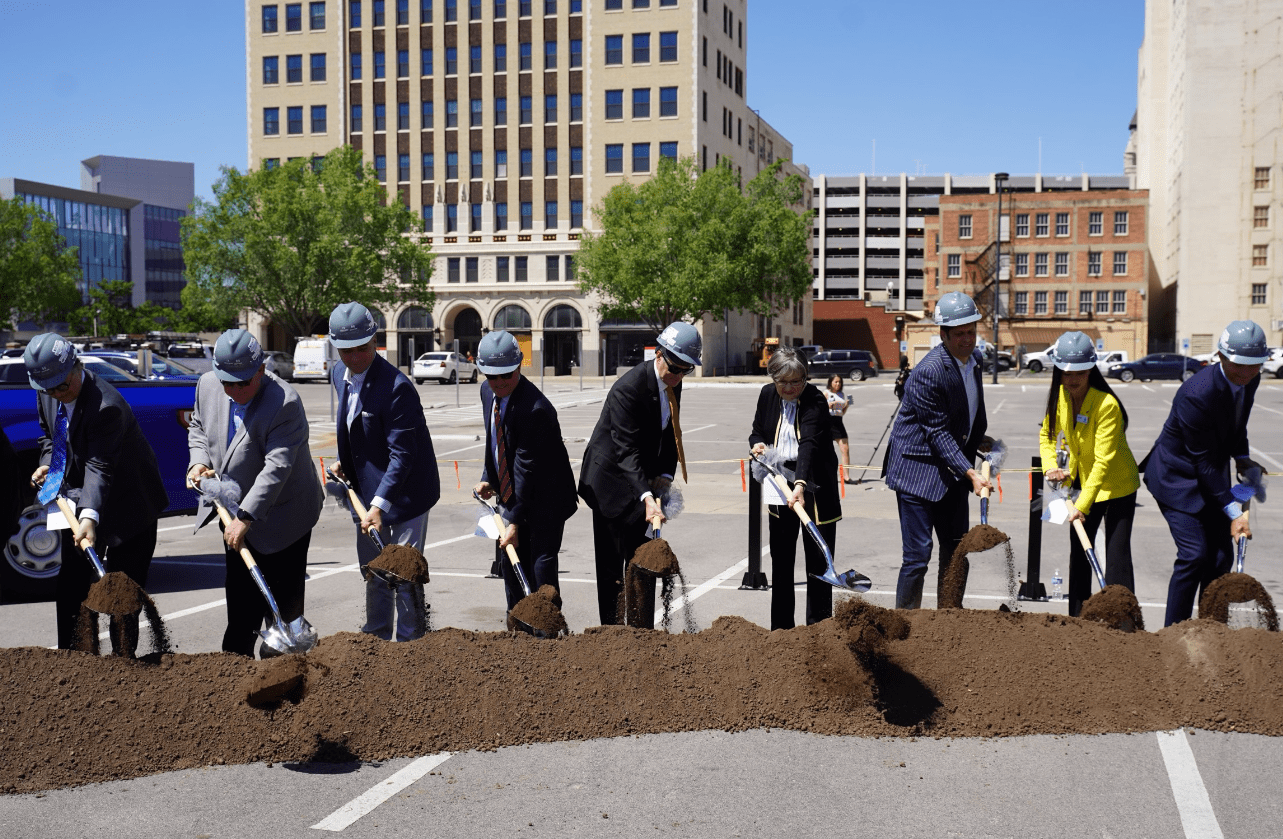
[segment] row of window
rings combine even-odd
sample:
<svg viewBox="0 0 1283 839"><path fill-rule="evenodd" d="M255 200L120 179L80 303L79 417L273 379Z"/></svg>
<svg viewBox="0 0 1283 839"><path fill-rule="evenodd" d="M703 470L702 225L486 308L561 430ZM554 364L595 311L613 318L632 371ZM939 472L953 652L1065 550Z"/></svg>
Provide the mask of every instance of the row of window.
<svg viewBox="0 0 1283 839"><path fill-rule="evenodd" d="M372 0L370 5L372 25L376 28L387 26L387 9L390 4L394 10L394 23L398 26L408 26L411 21L411 0ZM430 25L433 21L434 0L418 0L418 23ZM352 28L362 27L362 0L349 0L349 23ZM459 0L442 0L444 22L454 22L458 20ZM464 0L468 10L468 21L482 20L484 4L483 0ZM492 0L493 16L496 20L508 18L509 6L508 0ZM535 6L534 0L516 0L515 4L519 17L531 17ZM542 0L543 16L555 16L558 12L558 0ZM582 0L568 0L566 7L570 14L581 14L583 9ZM606 11L622 10L622 0L604 0ZM653 0L631 0L632 9L646 9L651 7ZM677 0L657 0L658 7L677 7Z"/></svg>
<svg viewBox="0 0 1283 839"><path fill-rule="evenodd" d="M1083 315L1097 314L1106 315L1127 315L1127 290L1084 290L1079 292L1078 314ZM1069 292L1065 290L1050 291L1033 291L1033 315L1069 315ZM1027 315L1031 313L1029 303L1031 291L1015 291L1014 295L1013 308L1015 315ZM1054 295L1051 299L1053 308L1049 313L1049 294Z"/></svg>
<svg viewBox="0 0 1283 839"><path fill-rule="evenodd" d="M286 55L286 64L285 83L290 84L303 83L304 55ZM309 55L309 81L314 82L325 82L327 77L327 57L325 53L314 53ZM280 67L279 56L263 56L262 71L263 85L280 84Z"/></svg>
<svg viewBox="0 0 1283 839"><path fill-rule="evenodd" d="M495 202L494 207L494 232L499 233L509 230L508 202ZM483 203L472 203L468 205L469 233L478 234L482 232L483 214ZM459 204L446 204L445 209L445 234L459 233ZM533 230L533 202L519 202L519 231ZM559 219L559 205L557 201L546 201L544 211L544 226L546 230L556 229ZM570 229L583 228L583 201L575 200L570 202ZM433 205L424 205L422 209L423 232L434 233Z"/></svg>
<svg viewBox="0 0 1283 839"><path fill-rule="evenodd" d="M303 12L301 3L285 4L285 32L301 32L303 28ZM262 5L261 16L261 31L268 34L279 32L278 4ZM324 30L326 25L326 2L309 2L308 6L310 30Z"/></svg>
<svg viewBox="0 0 1283 839"><path fill-rule="evenodd" d="M631 171L635 173L647 173L651 171L651 143L632 143ZM624 144L610 144L605 147L607 174L622 174L624 170ZM481 180L484 176L484 152L475 150L468 152L468 180ZM543 177L557 177L560 173L559 152L556 147L544 149ZM444 179L449 182L460 178L460 153L452 151L445 154ZM533 178L533 149L519 149L518 178ZM581 146L571 146L569 152L568 175L580 177L583 173L583 155ZM421 181L436 181L435 152L423 152L421 158ZM506 179L510 174L507 150L495 150L493 177ZM409 183L412 176L410 154L398 154L396 183ZM387 182L387 155L374 155L374 164L380 182ZM658 143L660 156L676 160L678 151L676 142Z"/></svg>
<svg viewBox="0 0 1283 839"><path fill-rule="evenodd" d="M651 88L633 88L631 98L631 119L649 119L651 115ZM624 116L624 90L620 89L605 90L605 120L622 120ZM663 117L676 117L678 113L678 87L660 87L659 92L659 103L658 116Z"/></svg>
<svg viewBox="0 0 1283 839"><path fill-rule="evenodd" d="M1047 237L1051 235L1051 213L1044 212L1033 214L1034 229L1034 237ZM1088 234L1092 236L1102 236L1104 228L1104 211L1089 211L1088 216ZM1129 226L1129 211L1114 211L1113 216L1113 231L1116 236L1128 236ZM1055 217L1055 237L1070 237L1070 212L1056 212ZM1030 236L1030 225L1031 213L1016 213L1015 218L1015 237L1026 238ZM971 214L959 214L958 219L958 237L964 239L972 238L973 218Z"/></svg>
<svg viewBox="0 0 1283 839"><path fill-rule="evenodd" d="M396 131L411 131L411 103L399 101L396 106ZM484 118L484 99L469 99L468 126L474 128L482 127ZM420 129L427 130L435 128L435 105L433 99L420 102ZM378 132L387 130L388 103L374 103L372 111L372 130ZM543 120L545 124L556 123L560 114L557 95L549 94L544 97ZM530 125L534 122L533 97L519 97L518 125ZM508 122L507 97L498 97L493 100L493 126L506 126ZM445 100L445 128L459 128L459 100ZM350 110L350 129L352 133L363 133L365 110L362 104L353 104ZM583 122L582 94L571 94L568 115L570 123ZM676 116L676 88L671 88L671 99L666 99L661 88L660 116ZM649 90L645 89L645 112L649 114ZM638 100L635 95L634 115L638 113ZM622 91L621 96L619 120L622 118Z"/></svg>
<svg viewBox="0 0 1283 839"><path fill-rule="evenodd" d="M742 98L743 94L743 71L735 66L728 55L724 55L719 48L717 52L717 79L730 87ZM704 66L708 65L706 53L703 59ZM705 37L704 42L705 52L707 48L707 40Z"/></svg>
<svg viewBox="0 0 1283 839"><path fill-rule="evenodd" d="M631 37L631 63L636 64L649 64L651 60L651 32L633 33ZM658 62L669 63L678 61L678 33L674 31L659 33L659 47ZM607 66L624 65L624 35L606 35L604 61Z"/></svg>
<svg viewBox="0 0 1283 839"><path fill-rule="evenodd" d="M1040 277L1050 276L1051 257L1054 257L1054 276L1067 278L1070 274L1070 252L1058 252L1054 254L1040 252L1033 254L1033 276ZM1102 276L1103 255L1101 251L1088 251L1087 256L1087 276ZM1019 277L1030 277L1030 253L1014 253L1014 276ZM1112 255L1112 270L1114 276L1126 275L1128 267L1128 251L1115 251ZM948 277L955 278L961 276L961 254L949 254L946 261Z"/></svg>
<svg viewBox="0 0 1283 839"><path fill-rule="evenodd" d="M420 53L420 77L434 76L436 53L433 48L421 48ZM531 71L533 67L533 48L531 42L521 42L518 46L518 71ZM544 45L543 69L552 70L558 68L558 41L546 41ZM399 50L396 54L396 77L401 80L411 76L410 50ZM453 76L459 73L458 47L447 47L444 51L444 75ZM482 46L470 46L468 50L468 73L473 74L483 73ZM574 69L583 67L582 39L570 39L569 44L569 68ZM493 73L507 73L507 44L494 44ZM372 71L374 79L387 78L386 51L374 51ZM350 55L350 78L355 81L363 78L364 67L362 52Z"/></svg>
<svg viewBox="0 0 1283 839"><path fill-rule="evenodd" d="M499 256L495 258L495 278L497 282L516 282L529 282L529 256L510 257ZM463 272L463 281L467 283L479 283L480 257L447 258L447 283L457 283L461 281L461 267ZM551 283L559 279L569 282L575 280L574 256L546 255L545 260L545 280ZM509 322L502 327L496 325L496 328L530 328L529 315L523 311L511 312L507 310L520 307L510 306L501 311L496 318L496 324L502 319L506 321L517 320L517 325ZM558 321L564 321L577 329L581 324L578 314L571 307L561 306L557 309L569 310L568 314L559 313ZM544 328L550 328L546 320ZM510 267L514 269L510 276Z"/></svg>
<svg viewBox="0 0 1283 839"><path fill-rule="evenodd" d="M290 135L300 135L304 133L304 106L291 106L286 109L286 133ZM277 136L281 133L280 118L280 107L263 108L263 135L268 136ZM322 134L327 132L327 105L313 105L310 109L310 134Z"/></svg>

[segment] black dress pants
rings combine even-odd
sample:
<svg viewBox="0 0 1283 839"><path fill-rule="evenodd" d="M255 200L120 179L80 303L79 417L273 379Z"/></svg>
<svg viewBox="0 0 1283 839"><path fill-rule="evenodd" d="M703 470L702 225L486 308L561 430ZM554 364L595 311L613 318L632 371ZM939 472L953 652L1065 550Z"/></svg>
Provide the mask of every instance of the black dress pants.
<svg viewBox="0 0 1283 839"><path fill-rule="evenodd" d="M644 518L635 522L607 518L594 509L593 514L594 547L598 590L599 616L602 625L622 624L624 616L617 614L620 595L623 590L626 566L636 551L646 540L646 531L648 523ZM653 608L641 610L641 622L647 628L653 628ZM653 606L655 581L650 587L650 601Z"/></svg>
<svg viewBox="0 0 1283 839"><path fill-rule="evenodd" d="M89 559L74 542L71 531L63 531L61 547L61 567L58 574L55 597L59 649L73 649L80 608L97 576ZM108 572L123 572L141 587L145 588L150 564L154 554L157 537L157 520L152 520L143 530L114 546L100 547L95 549ZM124 619L138 623L137 614Z"/></svg>
<svg viewBox="0 0 1283 839"><path fill-rule="evenodd" d="M802 524L795 512L783 506L772 506L768 527L773 581L771 604L771 630L795 627L795 586L794 581L797 540ZM805 572L806 594L805 621L810 625L831 617L833 608L833 587L811 576L826 573L827 565L823 552L809 535L802 533ZM836 521L816 526L831 551L835 549Z"/></svg>
<svg viewBox="0 0 1283 839"><path fill-rule="evenodd" d="M271 626L273 622L272 612L254 581L239 552L225 546L226 572L227 625L222 644L222 650L252 657L264 622ZM281 551L265 555L250 546L250 552L262 572L268 587L280 610L285 624L303 615L307 556L311 534L310 528L304 535Z"/></svg>

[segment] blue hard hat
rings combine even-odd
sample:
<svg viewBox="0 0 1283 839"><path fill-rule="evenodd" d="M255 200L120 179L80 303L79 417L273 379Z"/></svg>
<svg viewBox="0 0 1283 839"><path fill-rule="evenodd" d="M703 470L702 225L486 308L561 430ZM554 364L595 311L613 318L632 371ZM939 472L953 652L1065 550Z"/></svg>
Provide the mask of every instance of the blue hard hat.
<svg viewBox="0 0 1283 839"><path fill-rule="evenodd" d="M489 333L483 337L479 344L476 356L477 367L484 375L500 375L509 373L521 366L523 356L516 338L505 330L497 330Z"/></svg>
<svg viewBox="0 0 1283 839"><path fill-rule="evenodd" d="M355 302L339 304L332 312L329 319L329 337L332 344L339 349L349 349L362 346L370 341L377 333L377 324L370 310L362 304Z"/></svg>
<svg viewBox="0 0 1283 839"><path fill-rule="evenodd" d="M219 379L226 382L249 381L258 371L264 360L264 355L258 340L244 329L236 328L225 331L218 339L214 349L213 367Z"/></svg>
<svg viewBox="0 0 1283 839"><path fill-rule="evenodd" d="M697 329L692 325L683 321L678 321L672 323L663 330L658 337L658 344L666 350L687 364L699 367L702 350L702 340Z"/></svg>
<svg viewBox="0 0 1283 839"><path fill-rule="evenodd" d="M1062 334L1048 351L1048 356L1055 366L1063 371L1080 371L1089 370L1096 365L1097 355L1092 338L1079 331L1073 331Z"/></svg>
<svg viewBox="0 0 1283 839"><path fill-rule="evenodd" d="M30 384L34 389L45 390L56 387L64 382L74 368L77 358L77 354L72 344L56 333L43 333L36 336L28 343L23 356Z"/></svg>
<svg viewBox="0 0 1283 839"><path fill-rule="evenodd" d="M952 327L980 321L981 316L974 301L967 295L961 292L949 292L941 297L936 306L934 314L934 323L944 327Z"/></svg>
<svg viewBox="0 0 1283 839"><path fill-rule="evenodd" d="M1237 364L1250 365L1262 364L1269 359L1269 347L1264 331L1259 325L1250 320L1237 320L1228 325L1220 337L1217 348L1221 357Z"/></svg>

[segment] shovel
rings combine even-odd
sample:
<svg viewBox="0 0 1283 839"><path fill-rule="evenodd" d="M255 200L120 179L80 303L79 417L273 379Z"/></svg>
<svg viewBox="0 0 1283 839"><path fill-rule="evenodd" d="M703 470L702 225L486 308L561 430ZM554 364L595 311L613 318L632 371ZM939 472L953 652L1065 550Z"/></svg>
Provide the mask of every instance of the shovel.
<svg viewBox="0 0 1283 839"><path fill-rule="evenodd" d="M834 587L860 593L867 592L871 587L871 581L867 576L860 574L853 569L838 574L835 569L832 553L816 526L802 506L791 507L802 522L806 531L823 553L828 568L823 575L809 575ZM750 453L750 457L767 469L785 499L792 494L785 479L776 468L755 454Z"/></svg>
<svg viewBox="0 0 1283 839"><path fill-rule="evenodd" d="M1106 584L1102 569L1091 541L1088 537L1081 519L1074 519L1073 528L1088 559L1101 590L1105 588ZM1240 545L1240 564L1242 555L1242 549Z"/></svg>
<svg viewBox="0 0 1283 839"><path fill-rule="evenodd" d="M79 521L65 496L57 495L56 501L72 532L74 539L78 541L80 537ZM91 546L83 549L85 554L93 565L99 581L106 575L105 569L98 557L94 548Z"/></svg>
<svg viewBox="0 0 1283 839"><path fill-rule="evenodd" d="M306 653L316 645L318 638L316 631L302 615L287 624L283 619L276 601L270 590L262 573L247 546L241 545L240 555L273 615L273 626L258 632L266 645L280 654ZM225 529L233 522L231 514L221 500L209 496Z"/></svg>
<svg viewBox="0 0 1283 839"><path fill-rule="evenodd" d="M508 544L505 549L515 575L523 593L523 599L532 596L532 590L520 564L515 548L512 544ZM551 633L537 628L515 617L510 612L509 617L520 631L542 639L551 639L557 637L557 633ZM506 528L504 521L494 505L482 498L479 493L474 491L472 496L492 514L497 531L502 534Z"/></svg>
<svg viewBox="0 0 1283 839"><path fill-rule="evenodd" d="M327 477L343 485L347 490L349 501L359 520L363 520L367 514L367 510L364 506L351 483L345 479L339 477L332 469L327 467L326 472ZM398 575L389 570L367 565L367 570L394 590L405 584L410 584L414 582ZM376 529L371 528L366 532L381 553L388 548Z"/></svg>

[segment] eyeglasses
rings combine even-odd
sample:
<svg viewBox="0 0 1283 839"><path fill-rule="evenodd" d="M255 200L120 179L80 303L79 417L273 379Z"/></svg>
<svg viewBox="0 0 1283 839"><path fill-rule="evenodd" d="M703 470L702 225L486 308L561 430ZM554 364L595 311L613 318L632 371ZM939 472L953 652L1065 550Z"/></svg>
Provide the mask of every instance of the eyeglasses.
<svg viewBox="0 0 1283 839"><path fill-rule="evenodd" d="M68 379L58 385L51 388L42 389L44 394L51 396L55 396L65 392L71 387L70 376Z"/></svg>
<svg viewBox="0 0 1283 839"><path fill-rule="evenodd" d="M688 374L694 370L694 365L685 365L675 361L672 357L665 353L663 356L669 373L676 375L684 375Z"/></svg>
<svg viewBox="0 0 1283 839"><path fill-rule="evenodd" d="M222 381L223 388L242 389L248 387L253 383L253 377L249 380L241 381Z"/></svg>
<svg viewBox="0 0 1283 839"><path fill-rule="evenodd" d="M805 379L797 380L786 380L774 379L774 383L778 386L786 388L796 388L805 386L807 383Z"/></svg>
<svg viewBox="0 0 1283 839"><path fill-rule="evenodd" d="M506 373L498 374L486 374L487 381L507 380L514 376L517 372L517 369Z"/></svg>

